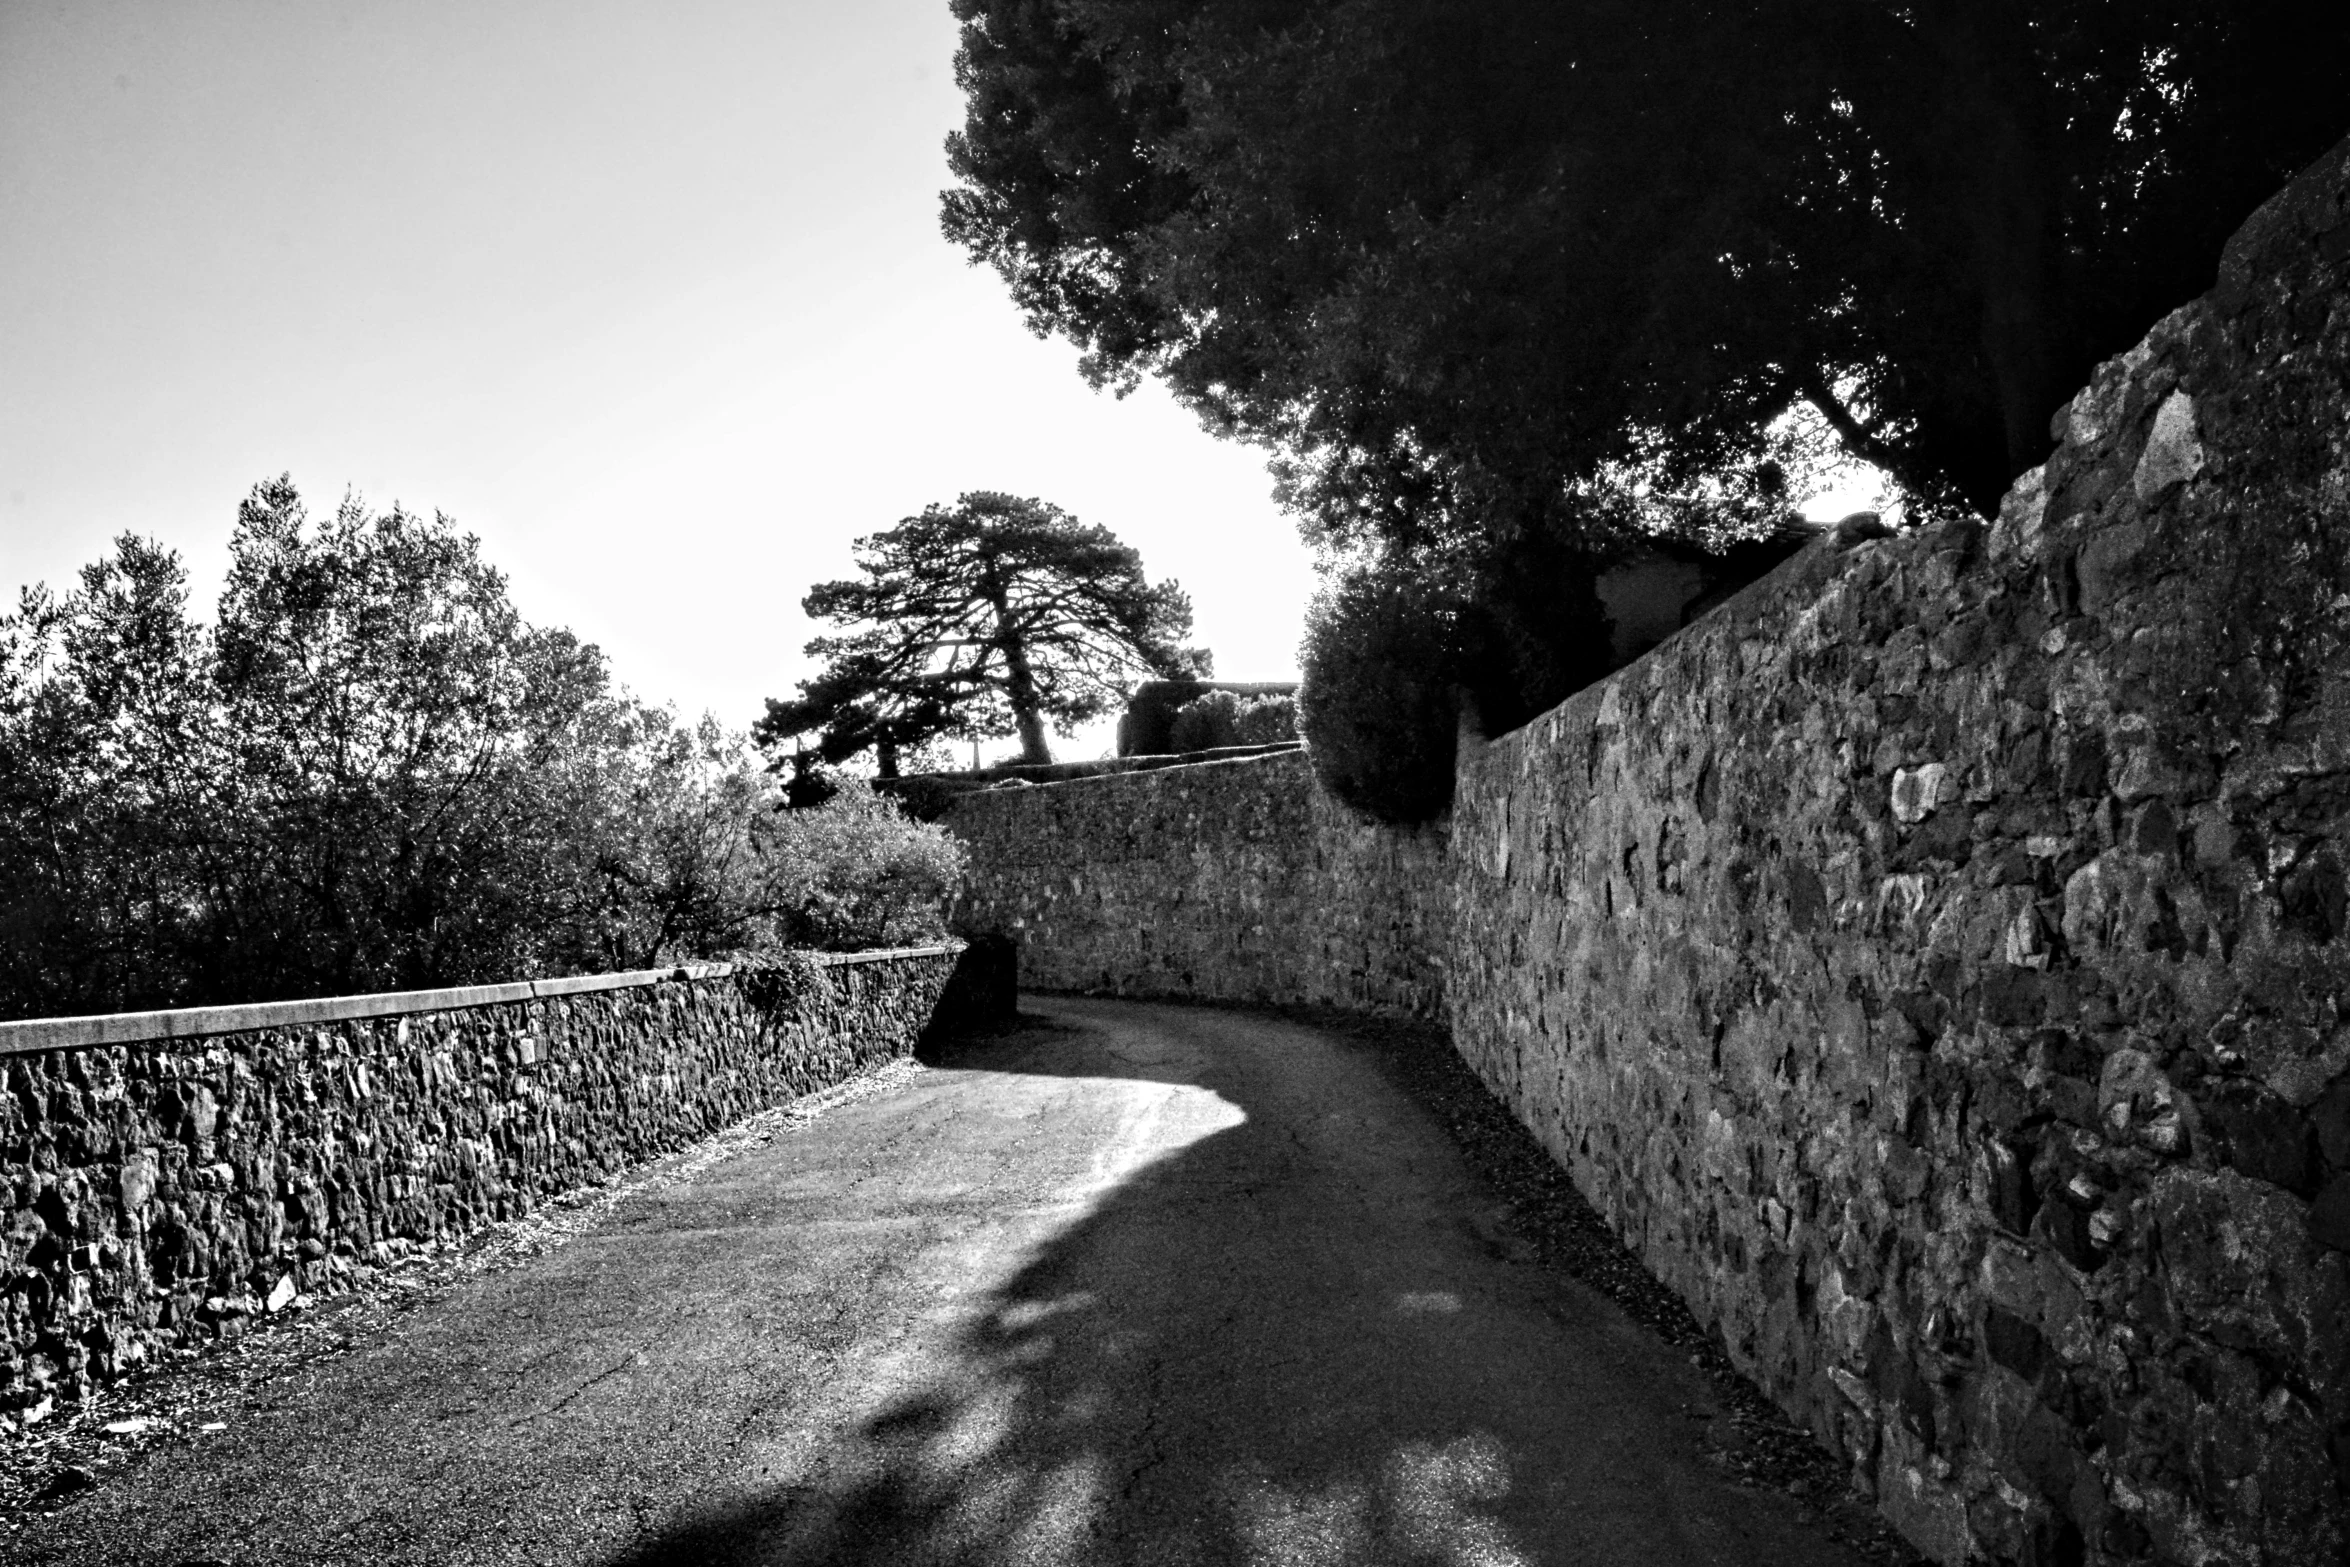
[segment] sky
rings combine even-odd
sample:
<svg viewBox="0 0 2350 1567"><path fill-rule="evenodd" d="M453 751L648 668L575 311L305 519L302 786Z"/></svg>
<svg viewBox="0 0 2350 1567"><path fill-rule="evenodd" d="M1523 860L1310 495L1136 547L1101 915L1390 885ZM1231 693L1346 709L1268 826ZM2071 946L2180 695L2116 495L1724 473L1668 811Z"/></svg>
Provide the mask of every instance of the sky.
<svg viewBox="0 0 2350 1567"><path fill-rule="evenodd" d="M62 586L127 530L179 551L206 614L219 591L236 504L257 481L289 472L317 514L354 490L375 506L448 513L505 573L522 614L602 645L618 678L641 695L742 726L813 671L799 601L813 583L852 574L851 541L970 489L1041 496L1137 546L1152 578L1182 581L1222 678L1292 679L1313 561L1272 497L1263 451L1214 439L1155 386L1121 400L1086 387L1068 344L1032 337L999 282L939 235L945 135L962 120L946 0L280 0L0 0L0 596L36 580ZM1058 748L1065 757L1106 753L1106 722Z"/></svg>
<svg viewBox="0 0 2350 1567"><path fill-rule="evenodd" d="M1084 384L1071 346L1032 337L1000 282L939 235L945 135L962 121L946 0L736 0L129 4L0 0L0 595L37 580L61 586L126 530L157 538L184 557L206 615L218 590L237 502L261 478L290 472L316 515L354 488L372 503L444 512L480 539L525 617L596 641L636 692L743 726L810 672L799 600L813 583L852 573L851 540L970 489L1049 499L1139 548L1151 579L1180 579L1224 678L1292 679L1312 559L1272 499L1264 452L1215 439L1156 387L1120 400ZM1099 728L1058 749L1079 757L1108 749Z"/></svg>

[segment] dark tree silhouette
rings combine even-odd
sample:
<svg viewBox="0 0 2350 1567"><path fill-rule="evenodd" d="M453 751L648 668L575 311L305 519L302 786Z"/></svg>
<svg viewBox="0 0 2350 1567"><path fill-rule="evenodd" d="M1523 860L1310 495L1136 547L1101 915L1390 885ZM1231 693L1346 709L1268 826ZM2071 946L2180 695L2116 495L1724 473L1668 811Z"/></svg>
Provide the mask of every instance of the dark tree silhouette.
<svg viewBox="0 0 2350 1567"><path fill-rule="evenodd" d="M869 750L875 753L881 777L898 777L900 757L938 739L972 737L968 711L977 692L961 665L934 668L925 663L892 661L885 650L843 651L817 676L801 682L797 699L768 701L765 716L753 724L754 735L770 746L813 732L818 740L814 751L794 757L800 772L813 781L817 762L831 767Z"/></svg>
<svg viewBox="0 0 2350 1567"><path fill-rule="evenodd" d="M1339 537L1575 525L1573 487L1615 463L1687 475L1758 467L1773 420L1800 403L1918 493L1985 506L2047 450L2049 416L2094 366L2207 285L2221 242L2250 209L2343 133L2350 113L2350 10L2340 6L1980 0L955 0L969 120L948 146L961 186L945 195L946 233L1001 273L1036 329L1076 341L1097 384L1157 374L1215 427L1277 448L1292 501L1312 526Z"/></svg>
<svg viewBox="0 0 2350 1567"><path fill-rule="evenodd" d="M770 745L815 731L828 761L876 749L884 776L895 774L898 749L934 738L1019 735L1025 761L1050 762L1047 723L1066 731L1110 708L1134 678L1205 675L1208 654L1178 645L1192 623L1189 599L1174 582L1147 583L1138 552L1047 502L973 491L858 541L860 578L817 584L802 602L808 616L846 628L808 643L808 654L828 662L794 700L771 700L755 732Z"/></svg>

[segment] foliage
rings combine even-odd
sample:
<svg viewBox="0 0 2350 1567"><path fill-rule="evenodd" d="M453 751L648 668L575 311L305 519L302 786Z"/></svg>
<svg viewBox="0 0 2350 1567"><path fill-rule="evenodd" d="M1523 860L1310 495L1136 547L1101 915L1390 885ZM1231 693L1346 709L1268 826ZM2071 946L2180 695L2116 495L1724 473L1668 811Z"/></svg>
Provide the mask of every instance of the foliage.
<svg viewBox="0 0 2350 1567"><path fill-rule="evenodd" d="M191 618L185 570L175 555L127 535L63 597L33 587L0 622L0 1014L49 1015L495 981L526 975L633 967L775 941L782 915L810 901L763 845L783 793L738 737L706 718L693 726L611 690L601 653L564 632L526 625L474 541L442 517L370 512L354 498L314 525L287 479L259 485L241 507L215 624ZM937 918L888 903L896 895L941 898L938 886L884 867L883 923Z"/></svg>
<svg viewBox="0 0 2350 1567"><path fill-rule="evenodd" d="M726 730L709 714L688 727L667 710L622 701L599 703L581 717L577 743L565 757L558 825L567 849L567 881L558 916L565 935L559 961L583 969L622 970L749 947L772 939L764 866L756 839L761 823L783 806L783 788L757 763L746 737Z"/></svg>
<svg viewBox="0 0 2350 1567"><path fill-rule="evenodd" d="M210 699L226 806L205 835L233 876L213 908L235 928L219 932L251 985L266 993L429 983L434 975L529 972L546 964L544 909L563 881L567 849L549 793L580 721L606 693L602 656L565 633L526 626L472 537L398 509L373 515L354 497L313 528L290 480L261 484L240 508L227 581L210 641Z"/></svg>
<svg viewBox="0 0 2350 1567"><path fill-rule="evenodd" d="M0 994L19 1011L75 1011L81 998L126 995L176 1000L174 989L154 989L152 976L180 974L201 957L209 933L193 912L205 892L223 881L225 870L192 830L219 802L219 723L200 686L205 648L186 617L184 577L174 556L127 537L116 556L81 572L81 590L60 600L38 587L24 592L17 613L0 619Z"/></svg>
<svg viewBox="0 0 2350 1567"><path fill-rule="evenodd" d="M1235 745L1240 698L1230 691L1210 691L1186 703L1176 711L1169 728L1169 748L1176 752L1190 752Z"/></svg>
<svg viewBox="0 0 2350 1567"><path fill-rule="evenodd" d="M1291 502L1327 537L1394 541L1576 523L1577 489L1614 471L1653 491L1709 482L1767 499L1786 478L1782 415L1797 407L1920 495L1985 505L2046 450L2049 415L2093 367L2207 284L2212 255L2251 208L2339 136L2350 91L2350 9L2255 3L1821 5L1672 0L955 0L969 118L951 142L945 232L1001 273L1034 327L1075 341L1097 385L1157 375L1212 425L1282 452Z"/></svg>
<svg viewBox="0 0 2350 1567"><path fill-rule="evenodd" d="M1297 738L1294 703L1288 697L1274 696L1245 699L1233 691L1210 691L1179 707L1172 721L1169 744L1172 751L1185 752L1235 746L1269 744Z"/></svg>
<svg viewBox="0 0 2350 1567"><path fill-rule="evenodd" d="M944 937L943 908L960 881L966 858L962 844L941 828L909 820L861 779L843 778L835 795L817 807L766 817L760 847L776 939L786 945L847 950L917 944Z"/></svg>
<svg viewBox="0 0 2350 1567"><path fill-rule="evenodd" d="M1337 799L1376 820L1407 824L1432 820L1450 804L1466 655L1462 597L1424 574L1376 566L1358 566L1335 575L1309 608L1302 657L1304 677L1297 718L1316 775Z"/></svg>
<svg viewBox="0 0 2350 1567"><path fill-rule="evenodd" d="M1261 697L1240 703L1234 719L1234 743L1242 745L1265 745L1297 740L1298 736L1294 698L1276 695Z"/></svg>
<svg viewBox="0 0 2350 1567"><path fill-rule="evenodd" d="M973 738L987 730L974 711L987 693L960 668L887 657L882 649L836 649L831 665L801 684L798 698L770 701L755 730L770 746L812 731L819 737L816 749L803 764L835 766L870 749L878 755L880 776L897 777L908 755L948 738Z"/></svg>
<svg viewBox="0 0 2350 1567"><path fill-rule="evenodd" d="M734 977L746 998L761 1010L773 1016L797 1019L807 1016L801 1000L826 988L826 969L808 952L790 949L745 951L733 955Z"/></svg>
<svg viewBox="0 0 2350 1567"><path fill-rule="evenodd" d="M1046 722L1066 733L1115 704L1133 677L1205 674L1208 654L1178 645L1192 623L1189 600L1175 583L1148 584L1137 552L1047 502L972 491L857 542L859 578L818 584L803 601L809 617L850 629L809 642L807 652L828 664L792 701L771 701L755 732L769 745L815 730L824 760L836 762L870 747L879 752L882 776L896 776L898 749L940 737L989 738L1018 732L1025 762L1050 762Z"/></svg>

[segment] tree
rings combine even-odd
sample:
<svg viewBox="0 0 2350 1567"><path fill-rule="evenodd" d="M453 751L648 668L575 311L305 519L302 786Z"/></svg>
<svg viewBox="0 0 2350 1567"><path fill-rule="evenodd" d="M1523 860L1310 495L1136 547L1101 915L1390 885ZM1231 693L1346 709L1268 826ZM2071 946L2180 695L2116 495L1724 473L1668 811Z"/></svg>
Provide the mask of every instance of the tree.
<svg viewBox="0 0 2350 1567"><path fill-rule="evenodd" d="M63 596L33 587L0 622L0 1016L50 1015L462 984L641 966L777 944L936 928L957 862L935 829L907 827L870 803L834 814L815 838L778 829L782 789L750 754L747 738L614 692L598 650L522 619L477 543L439 515L371 511L354 496L317 523L284 478L257 486L239 509L227 585L211 626L190 617L185 567L168 550L127 535Z"/></svg>
<svg viewBox="0 0 2350 1567"><path fill-rule="evenodd" d="M545 794L581 719L608 696L603 656L565 632L528 626L507 598L504 579L444 517L371 511L354 496L314 525L293 485L283 478L257 487L241 508L215 631L212 678L228 744L235 809L221 820L246 881L219 905L255 985L271 993L427 984L446 976L530 972L544 965L536 946L566 851Z"/></svg>
<svg viewBox="0 0 2350 1567"><path fill-rule="evenodd" d="M961 666L895 661L885 649L839 651L833 664L801 685L801 696L787 701L769 700L765 717L753 726L769 744L814 731L819 737L813 760L833 767L870 749L877 754L880 776L898 777L901 758L946 737L975 737L967 712L977 691ZM804 772L811 758L796 758Z"/></svg>
<svg viewBox="0 0 2350 1567"><path fill-rule="evenodd" d="M1339 801L1374 819L1399 824L1423 823L1439 815L1451 801L1460 710L1460 684L1466 672L1462 598L1426 574L1388 563L1343 569L1316 597L1307 614L1298 720L1315 774Z"/></svg>
<svg viewBox="0 0 2350 1567"><path fill-rule="evenodd" d="M793 945L847 950L915 944L945 937L944 907L960 884L968 856L961 842L939 826L908 820L894 802L876 795L864 780L847 777L831 797L815 807L766 816L759 835L767 907L781 939Z"/></svg>
<svg viewBox="0 0 2350 1567"><path fill-rule="evenodd" d="M969 120L948 146L960 187L945 195L945 232L1002 274L1036 330L1072 339L1097 385L1157 374L1216 429L1273 446L1289 499L1314 530L1339 540L1610 527L1577 492L1613 471L1666 487L1707 475L1770 486L1784 414L1801 409L1920 496L1985 506L2047 450L2049 415L2093 367L2206 285L2222 240L2254 205L2342 134L2350 91L2350 11L2339 7L2000 0L1581 0L955 0Z"/></svg>
<svg viewBox="0 0 2350 1567"><path fill-rule="evenodd" d="M1178 645L1192 622L1189 599L1174 582L1147 583L1138 552L1047 502L973 491L857 542L859 578L817 584L802 602L809 618L855 629L810 641L808 655L829 661L793 701L771 700L756 733L770 745L815 730L827 759L838 760L870 745L880 750L883 775L894 775L896 748L934 737L978 738L1018 733L1027 762L1049 762L1048 721L1065 733L1122 699L1126 682L1141 676L1199 676L1210 668L1207 652Z"/></svg>
<svg viewBox="0 0 2350 1567"><path fill-rule="evenodd" d="M187 617L185 571L175 554L126 534L113 555L81 571L79 590L60 599L37 587L24 591L17 613L0 618L0 1005L20 1013L88 1011L92 997L167 1005L209 998L187 982L210 943L207 908L227 880L226 868L202 826L219 815L224 733L205 690L209 649L203 630Z"/></svg>
<svg viewBox="0 0 2350 1567"><path fill-rule="evenodd" d="M705 714L696 724L681 723L671 710L621 698L597 703L584 712L555 766L549 800L559 844L552 915L552 957L565 969L626 970L768 945L772 937L774 902L758 835L780 806L778 782L750 755L748 739Z"/></svg>

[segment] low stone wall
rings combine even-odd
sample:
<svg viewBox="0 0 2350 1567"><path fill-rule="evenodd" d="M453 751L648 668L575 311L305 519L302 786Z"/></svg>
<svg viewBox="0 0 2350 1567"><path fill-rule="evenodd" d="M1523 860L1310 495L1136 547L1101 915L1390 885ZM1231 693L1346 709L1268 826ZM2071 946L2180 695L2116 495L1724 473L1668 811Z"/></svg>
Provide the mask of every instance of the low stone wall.
<svg viewBox="0 0 2350 1567"><path fill-rule="evenodd" d="M2060 451L2013 490L1995 526L1953 525L1850 549L1817 547L1639 664L1463 761L1452 829L1459 900L1446 982L1456 1044L1648 1263L1718 1327L1737 1361L1848 1458L1896 1524L1938 1561L2308 1564L2343 1561L2350 1466L2350 471L2350 186L2340 150L2260 213L2231 244L2216 293L2170 317L2059 414Z"/></svg>
<svg viewBox="0 0 2350 1567"><path fill-rule="evenodd" d="M954 914L957 930L1008 935L1018 943L1021 983L1026 987L1251 1003L1327 1005L1373 1012L1433 1016L1441 1010L1450 892L1443 828L1404 833L1360 822L1316 787L1303 752L1288 753L973 794L956 799L939 819L972 850L966 891Z"/></svg>
<svg viewBox="0 0 2350 1567"><path fill-rule="evenodd" d="M818 957L811 965L737 972L723 965L472 989L0 1025L0 1204L0 1418L23 1420L131 1368L170 1342L231 1335L296 1295L339 1290L419 1241L453 1238L841 1079L868 1063L908 1053L925 1031L964 1021L938 1007L959 957L952 946ZM1001 964L958 985L964 1007L1002 1006Z"/></svg>

